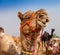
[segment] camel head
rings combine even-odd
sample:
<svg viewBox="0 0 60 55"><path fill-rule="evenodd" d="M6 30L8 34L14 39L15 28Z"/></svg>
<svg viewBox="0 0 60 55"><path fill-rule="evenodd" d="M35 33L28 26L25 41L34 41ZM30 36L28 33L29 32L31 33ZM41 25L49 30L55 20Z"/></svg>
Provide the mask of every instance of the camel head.
<svg viewBox="0 0 60 55"><path fill-rule="evenodd" d="M51 33L52 31L52 33L56 30L52 28Z"/></svg>
<svg viewBox="0 0 60 55"><path fill-rule="evenodd" d="M19 17L21 21L20 25L21 23L21 27L20 30L25 34L30 34L31 32L40 31L42 27L43 29L45 27L47 22L49 22L49 20L48 13L43 9L41 9L37 11L36 12L32 11L31 10L26 12L23 14L20 12L18 12L18 17Z"/></svg>
<svg viewBox="0 0 60 55"><path fill-rule="evenodd" d="M49 17L47 12L45 11L47 10L42 9L40 10L39 10L36 12L37 16L38 20L39 19L38 23L43 27L45 27L47 22L49 22Z"/></svg>

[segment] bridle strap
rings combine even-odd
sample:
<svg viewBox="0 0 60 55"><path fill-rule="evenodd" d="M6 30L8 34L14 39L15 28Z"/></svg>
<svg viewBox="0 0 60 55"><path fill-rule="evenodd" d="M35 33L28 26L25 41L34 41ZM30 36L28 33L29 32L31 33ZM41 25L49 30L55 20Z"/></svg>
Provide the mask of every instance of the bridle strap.
<svg viewBox="0 0 60 55"><path fill-rule="evenodd" d="M32 19L36 14L33 12L29 20L27 21L22 25L21 24L20 30L22 30L22 28L27 24L30 28L32 32L33 30L32 29L32 25L31 27L30 23Z"/></svg>

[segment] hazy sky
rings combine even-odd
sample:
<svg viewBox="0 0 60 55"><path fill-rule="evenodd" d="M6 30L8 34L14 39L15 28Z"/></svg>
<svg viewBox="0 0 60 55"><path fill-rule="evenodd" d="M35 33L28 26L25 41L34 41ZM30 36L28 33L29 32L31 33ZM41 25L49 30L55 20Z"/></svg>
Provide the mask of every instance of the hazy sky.
<svg viewBox="0 0 60 55"><path fill-rule="evenodd" d="M19 28L20 24L19 26L20 22L20 21L18 17L17 16L18 11L21 11L23 13L29 10L31 10L36 11L40 9L44 9L48 12L50 19L50 21L47 25L45 29L46 31L50 33L51 32L51 28L55 28L55 32L59 37L60 35L60 0L0 0L0 27L3 27L4 28L6 33L16 36L19 36L19 32L20 32Z"/></svg>

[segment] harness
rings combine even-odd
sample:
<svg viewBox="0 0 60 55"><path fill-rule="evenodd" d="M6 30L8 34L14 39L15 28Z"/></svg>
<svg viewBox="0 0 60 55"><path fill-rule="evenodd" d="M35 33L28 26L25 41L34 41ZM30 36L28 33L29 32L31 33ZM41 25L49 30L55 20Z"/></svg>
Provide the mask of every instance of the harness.
<svg viewBox="0 0 60 55"><path fill-rule="evenodd" d="M32 19L36 14L33 12L29 20L25 22L25 23L21 25L20 29L22 32L23 27L27 24L30 28L31 31L34 31L32 25L31 27L30 23Z"/></svg>

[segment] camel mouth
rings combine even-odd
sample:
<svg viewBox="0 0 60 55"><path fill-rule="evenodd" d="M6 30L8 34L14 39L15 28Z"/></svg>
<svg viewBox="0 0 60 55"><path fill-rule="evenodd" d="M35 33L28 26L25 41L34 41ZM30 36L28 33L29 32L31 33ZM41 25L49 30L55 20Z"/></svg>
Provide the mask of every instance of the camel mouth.
<svg viewBox="0 0 60 55"><path fill-rule="evenodd" d="M39 25L43 27L47 26L44 24L46 23L43 23L39 21L37 21L38 25Z"/></svg>

